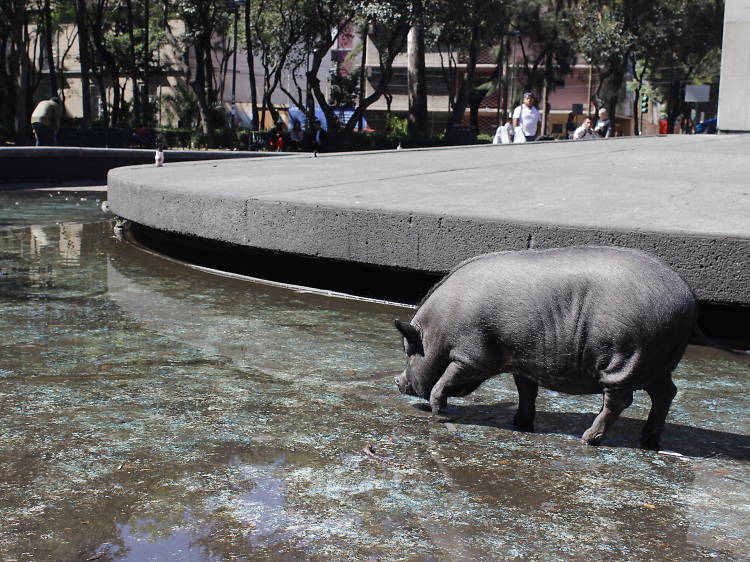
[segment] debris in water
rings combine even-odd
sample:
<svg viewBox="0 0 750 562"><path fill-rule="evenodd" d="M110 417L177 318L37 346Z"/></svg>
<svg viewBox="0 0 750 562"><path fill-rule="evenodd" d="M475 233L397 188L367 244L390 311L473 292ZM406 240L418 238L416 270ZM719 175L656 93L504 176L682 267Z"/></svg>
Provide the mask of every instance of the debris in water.
<svg viewBox="0 0 750 562"><path fill-rule="evenodd" d="M657 452L659 453L658 454L667 456L678 457L683 457L685 456L677 452L666 450L661 450Z"/></svg>
<svg viewBox="0 0 750 562"><path fill-rule="evenodd" d="M382 463L398 468L403 469L407 468L405 465L397 463L393 461L377 455L371 445L366 445L363 450L366 455Z"/></svg>

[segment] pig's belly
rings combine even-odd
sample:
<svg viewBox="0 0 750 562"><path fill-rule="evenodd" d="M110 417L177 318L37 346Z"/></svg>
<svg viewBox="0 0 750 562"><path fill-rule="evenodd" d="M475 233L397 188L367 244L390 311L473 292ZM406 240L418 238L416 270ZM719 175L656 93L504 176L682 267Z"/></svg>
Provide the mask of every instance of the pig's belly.
<svg viewBox="0 0 750 562"><path fill-rule="evenodd" d="M543 387L554 391L572 394L598 394L603 391L603 387L597 379L590 374L585 374L577 371L551 372L541 369L525 369L521 372L517 373L528 378Z"/></svg>

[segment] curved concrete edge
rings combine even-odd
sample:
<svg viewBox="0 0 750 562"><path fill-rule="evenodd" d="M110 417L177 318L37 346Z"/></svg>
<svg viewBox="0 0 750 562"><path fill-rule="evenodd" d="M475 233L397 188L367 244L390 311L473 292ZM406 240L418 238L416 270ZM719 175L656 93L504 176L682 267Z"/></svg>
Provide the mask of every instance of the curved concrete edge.
<svg viewBox="0 0 750 562"><path fill-rule="evenodd" d="M523 222L409 212L400 212L265 200L243 196L225 196L212 190L196 193L137 183L134 175L124 169L113 171L109 177L109 204L113 212L134 222L158 229L267 250L402 269L439 273L447 271L464 259L485 252L592 244L639 248L658 256L673 267L685 278L701 301L737 305L750 305L750 239L721 236L563 226L547 222Z"/></svg>
<svg viewBox="0 0 750 562"><path fill-rule="evenodd" d="M117 167L148 164L154 164L154 149L89 148L75 147L2 147L0 151L0 189L6 184L42 182L97 181L105 183L108 171ZM165 162L183 162L201 160L277 157L291 155L284 153L235 151L166 150L165 155Z"/></svg>

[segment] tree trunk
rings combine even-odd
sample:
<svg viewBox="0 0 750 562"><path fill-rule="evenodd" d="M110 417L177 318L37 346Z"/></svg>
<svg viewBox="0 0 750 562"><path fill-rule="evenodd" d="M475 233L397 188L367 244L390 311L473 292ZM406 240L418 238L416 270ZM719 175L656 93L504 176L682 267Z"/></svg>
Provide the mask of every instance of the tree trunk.
<svg viewBox="0 0 750 562"><path fill-rule="evenodd" d="M543 107L541 127L540 132L540 136L547 136L549 127L549 116L550 112L549 97L551 87L554 83L554 75L552 51L550 49L545 56L542 92Z"/></svg>
<svg viewBox="0 0 750 562"><path fill-rule="evenodd" d="M134 119L139 119L141 115L140 93L138 85L138 75L135 44L133 11L132 6L132 0L126 0L127 12L127 28L129 40L130 70L130 76L132 84L133 108L132 114Z"/></svg>
<svg viewBox="0 0 750 562"><path fill-rule="evenodd" d="M600 71L601 80L594 99L594 114L595 120L598 119L598 112L603 108L607 109L612 126L614 126L616 108L619 95L619 90L622 83L622 74L618 73L615 69L611 68L605 73Z"/></svg>
<svg viewBox="0 0 750 562"><path fill-rule="evenodd" d="M680 102L681 86L679 81L672 80L670 84L667 115L668 127L668 134L673 134L675 125L678 117L682 110L682 103Z"/></svg>
<svg viewBox="0 0 750 562"><path fill-rule="evenodd" d="M82 104L82 109L83 123L84 127L89 127L91 123L90 77L89 45L88 30L86 18L86 7L85 0L76 0L76 22L78 29L79 56L81 72Z"/></svg>
<svg viewBox="0 0 750 562"><path fill-rule="evenodd" d="M11 135L14 134L13 119L16 101L14 83L16 73L13 73L14 51L12 44L11 37L3 35L0 39L0 52L6 53L6 57L0 57L0 99L5 100L5 103L0 105L0 122L7 123L11 128Z"/></svg>
<svg viewBox="0 0 750 562"><path fill-rule="evenodd" d="M450 135L452 126L461 124L463 120L468 101L469 92L473 90L474 86L479 47L478 45L480 28L479 22L475 20L472 26L471 36L469 44L468 55L468 61L464 81L457 94L455 103L452 114L447 124L446 135Z"/></svg>
<svg viewBox="0 0 750 562"><path fill-rule="evenodd" d="M103 77L105 70L101 69L100 76L98 81L100 85L100 94L103 100L105 123L106 128L107 126L119 124L121 116L121 95L119 87L119 68L117 62L111 52L107 50L103 33L103 4L98 5L96 15L96 20L90 29L93 36L93 42L101 58L103 65L110 74L110 83L113 91L112 96L112 110L110 112L107 106L107 92Z"/></svg>
<svg viewBox="0 0 750 562"><path fill-rule="evenodd" d="M362 106L366 91L366 75L368 30L369 23L364 23L362 30L362 37L361 41L362 47L362 52L360 65L359 88L358 105ZM358 122L358 127L361 132L363 130L364 120L364 115L362 115Z"/></svg>
<svg viewBox="0 0 750 562"><path fill-rule="evenodd" d="M46 56L48 60L50 91L50 96L57 96L58 92L57 79L53 51L53 36L51 13L50 0L45 0L43 5L45 37Z"/></svg>
<svg viewBox="0 0 750 562"><path fill-rule="evenodd" d="M549 94L548 81L546 73L543 79L542 98L543 102L543 106L541 118L541 123L540 136L547 136L549 109Z"/></svg>
<svg viewBox="0 0 750 562"><path fill-rule="evenodd" d="M409 135L423 136L427 134L428 114L425 78L425 49L422 8L422 0L415 0L413 3L415 20L408 33L407 40L407 48L408 66L407 70L408 92L408 103L409 109L407 124Z"/></svg>
<svg viewBox="0 0 750 562"><path fill-rule="evenodd" d="M20 69L16 100L16 114L15 118L17 142L21 145L25 145L29 136L29 122L30 110L28 100L30 96L29 88L30 74L30 62L27 54L26 47L28 36L28 21L23 2L20 8L23 12L21 16L20 25L13 30L17 33L16 42Z"/></svg>
<svg viewBox="0 0 750 562"><path fill-rule="evenodd" d="M213 120L210 106L209 108L206 91L206 68L205 64L206 56L204 41L202 34L198 37L194 47L195 57L195 79L190 83L196 96L198 102L199 112L206 136L207 143L211 148L215 144Z"/></svg>
<svg viewBox="0 0 750 562"><path fill-rule="evenodd" d="M245 6L244 23L246 42L247 64L248 62L251 101L251 107L252 129L259 130L258 100L257 95L255 71L253 46L251 39L251 29L250 4L246 2Z"/></svg>
<svg viewBox="0 0 750 562"><path fill-rule="evenodd" d="M503 87L502 96L503 106L502 117L499 121L498 126L499 126L505 123L509 116L509 111L513 110L509 107L511 100L509 99L511 76L511 61L510 56L511 52L510 45L510 39L506 39L505 44L505 74L503 82Z"/></svg>
<svg viewBox="0 0 750 562"><path fill-rule="evenodd" d="M142 115L142 124L148 124L151 120L149 94L149 77L150 55L149 33L150 15L150 4L149 0L144 0L144 7L143 56L143 81Z"/></svg>

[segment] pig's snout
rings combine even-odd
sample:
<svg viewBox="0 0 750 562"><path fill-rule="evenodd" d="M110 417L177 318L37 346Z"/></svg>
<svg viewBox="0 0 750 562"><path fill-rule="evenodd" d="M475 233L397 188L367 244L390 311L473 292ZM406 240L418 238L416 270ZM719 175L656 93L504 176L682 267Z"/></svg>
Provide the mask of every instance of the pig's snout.
<svg viewBox="0 0 750 562"><path fill-rule="evenodd" d="M396 376L394 380L396 385L398 389L401 394L413 394L413 391L404 372Z"/></svg>
<svg viewBox="0 0 750 562"><path fill-rule="evenodd" d="M394 381L400 393L403 394L404 392L404 387L406 382L405 377L406 376L402 373L396 376L395 375Z"/></svg>

